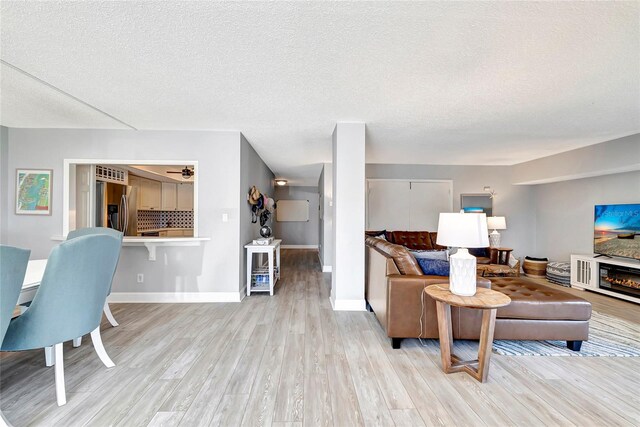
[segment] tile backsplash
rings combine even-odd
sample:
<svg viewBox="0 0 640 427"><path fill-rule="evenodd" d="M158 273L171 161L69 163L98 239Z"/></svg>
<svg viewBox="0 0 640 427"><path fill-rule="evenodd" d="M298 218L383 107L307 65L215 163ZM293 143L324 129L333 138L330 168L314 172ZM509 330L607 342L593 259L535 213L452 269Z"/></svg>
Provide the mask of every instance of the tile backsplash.
<svg viewBox="0 0 640 427"><path fill-rule="evenodd" d="M193 211L173 211L151 210L140 210L137 212L138 226L138 230L144 230L169 227L170 228L193 228Z"/></svg>

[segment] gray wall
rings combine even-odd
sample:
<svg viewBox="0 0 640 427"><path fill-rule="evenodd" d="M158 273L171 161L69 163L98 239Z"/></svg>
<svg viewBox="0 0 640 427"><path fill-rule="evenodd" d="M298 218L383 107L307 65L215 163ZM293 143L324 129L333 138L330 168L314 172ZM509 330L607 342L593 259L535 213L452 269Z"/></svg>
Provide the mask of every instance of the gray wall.
<svg viewBox="0 0 640 427"><path fill-rule="evenodd" d="M332 192L332 186L333 172L331 163L324 163L318 186L318 190L320 198L321 219L319 221L319 252L324 271L330 271L333 253L333 235L332 231L333 223Z"/></svg>
<svg viewBox="0 0 640 427"><path fill-rule="evenodd" d="M16 215L8 208L7 243L32 249L32 258L45 258L56 243L50 237L62 234L63 159L67 158L86 159L143 160L194 160L199 162L199 235L213 239L198 247L180 247L158 248L157 261L148 261L148 251L143 247L124 247L113 287L114 292L238 292L239 262L239 247L240 165L241 139L239 131L142 131L110 130L34 129L12 129L8 130L9 144L9 172L19 168L53 168L52 201L52 216L36 216ZM15 177L10 181L9 200L15 199ZM136 284L136 273L145 273L145 284ZM222 213L229 214L229 222L222 222Z"/></svg>
<svg viewBox="0 0 640 427"><path fill-rule="evenodd" d="M259 222L255 224L251 223L251 209L250 205L247 201L247 195L250 188L254 185L262 192L273 197L274 174L268 167L243 135L241 135L240 190L240 199L239 203L240 215L239 229L241 246L239 248L240 252L239 256L241 261L239 274L240 292L246 291L246 251L243 246L254 239L260 237L259 232L260 227Z"/></svg>
<svg viewBox="0 0 640 427"><path fill-rule="evenodd" d="M0 244L6 244L8 222L9 202L9 192L10 173L8 165L8 128L0 125Z"/></svg>
<svg viewBox="0 0 640 427"><path fill-rule="evenodd" d="M594 204L640 203L640 171L632 172L534 186L534 202L536 221L536 231L537 239L534 255L547 257L553 260L570 260L570 254L593 254L593 234Z"/></svg>
<svg viewBox="0 0 640 427"><path fill-rule="evenodd" d="M541 184L618 173L640 170L640 133L629 136L542 158L514 165L512 175L512 183Z"/></svg>
<svg viewBox="0 0 640 427"><path fill-rule="evenodd" d="M295 245L318 246L319 242L318 232L319 224L319 195L317 187L289 186L277 186L275 190L275 200L309 200L309 221L305 222L278 222L274 220L274 228L275 236L282 240L282 245Z"/></svg>
<svg viewBox="0 0 640 427"><path fill-rule="evenodd" d="M533 189L529 186L516 186L511 184L511 168L507 166L459 166L366 164L366 178L389 179L444 179L453 181L453 199L454 211L458 211L460 207L460 193L483 193L483 186L490 186L496 193L493 205L493 214L506 217L508 229L501 231L502 245L513 248L515 256L522 257L531 253L535 247L535 217L533 211Z"/></svg>

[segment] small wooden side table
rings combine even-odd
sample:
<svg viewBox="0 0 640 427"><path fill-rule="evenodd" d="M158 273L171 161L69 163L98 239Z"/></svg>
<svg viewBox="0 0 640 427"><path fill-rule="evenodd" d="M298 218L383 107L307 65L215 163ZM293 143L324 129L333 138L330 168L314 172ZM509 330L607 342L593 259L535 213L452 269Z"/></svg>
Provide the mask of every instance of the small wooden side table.
<svg viewBox="0 0 640 427"><path fill-rule="evenodd" d="M465 372L481 382L485 382L488 377L489 367L494 333L497 308L510 304L511 300L508 296L499 292L484 288L477 288L475 296L461 296L451 293L448 284L426 286L424 292L436 301L441 356L444 373ZM451 305L459 307L470 308L483 310L481 332L479 343L478 360L464 361L452 353L452 340Z"/></svg>
<svg viewBox="0 0 640 427"><path fill-rule="evenodd" d="M490 247L490 264L508 265L509 261L510 255L513 250L512 248L499 247L499 248Z"/></svg>

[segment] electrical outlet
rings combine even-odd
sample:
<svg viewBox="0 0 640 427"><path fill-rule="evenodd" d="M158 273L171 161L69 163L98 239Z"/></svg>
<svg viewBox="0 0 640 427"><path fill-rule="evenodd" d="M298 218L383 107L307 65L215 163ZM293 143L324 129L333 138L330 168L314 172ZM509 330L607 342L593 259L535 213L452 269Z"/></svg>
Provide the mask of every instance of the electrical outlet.
<svg viewBox="0 0 640 427"><path fill-rule="evenodd" d="M144 274L141 273L137 275L137 283L143 283L144 281Z"/></svg>

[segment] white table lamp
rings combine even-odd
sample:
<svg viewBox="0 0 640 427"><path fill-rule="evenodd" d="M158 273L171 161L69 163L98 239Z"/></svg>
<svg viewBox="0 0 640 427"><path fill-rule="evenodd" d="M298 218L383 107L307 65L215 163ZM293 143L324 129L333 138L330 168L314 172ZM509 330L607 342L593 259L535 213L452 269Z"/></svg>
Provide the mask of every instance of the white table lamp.
<svg viewBox="0 0 640 427"><path fill-rule="evenodd" d="M438 227L437 244L444 246L457 247L457 252L450 256L450 291L456 295L467 296L476 295L476 258L469 253L467 248L479 248L488 246L488 233L486 215L482 213L440 213Z"/></svg>
<svg viewBox="0 0 640 427"><path fill-rule="evenodd" d="M499 248L500 246L500 237L501 239L500 233L496 230L502 230L506 229L506 220L504 216L492 216L487 218L487 223L488 229L494 229L489 236L490 242L490 247Z"/></svg>

